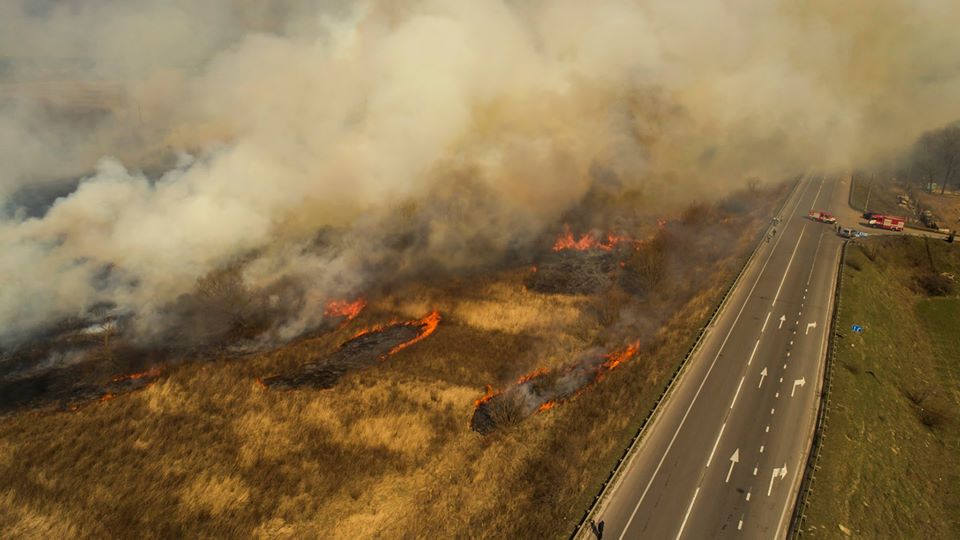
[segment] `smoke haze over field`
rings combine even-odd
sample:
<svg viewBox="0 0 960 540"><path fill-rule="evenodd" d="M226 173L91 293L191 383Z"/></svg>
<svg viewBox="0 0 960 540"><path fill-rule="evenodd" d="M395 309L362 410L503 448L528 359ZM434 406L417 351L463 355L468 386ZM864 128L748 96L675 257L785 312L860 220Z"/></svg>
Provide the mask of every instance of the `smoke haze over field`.
<svg viewBox="0 0 960 540"><path fill-rule="evenodd" d="M279 335L291 336L315 323L329 297L360 293L380 277L431 268L465 269L498 261L536 238L589 189L598 169L645 194L652 208L667 208L741 187L748 174L770 179L810 168L848 167L896 151L923 131L960 116L960 66L954 34L960 23L960 5L953 0L729 1L612 0L607 2L455 0L368 2L288 0L282 2L155 0L9 1L0 4L0 161L0 347L62 317L82 315L94 304L115 304L121 312L134 313L141 334L154 334L170 304L193 289L199 276L242 260L245 286L255 290L296 283L298 316ZM46 192L62 196L47 209L26 208L24 193ZM83 175L78 186L62 180Z"/></svg>

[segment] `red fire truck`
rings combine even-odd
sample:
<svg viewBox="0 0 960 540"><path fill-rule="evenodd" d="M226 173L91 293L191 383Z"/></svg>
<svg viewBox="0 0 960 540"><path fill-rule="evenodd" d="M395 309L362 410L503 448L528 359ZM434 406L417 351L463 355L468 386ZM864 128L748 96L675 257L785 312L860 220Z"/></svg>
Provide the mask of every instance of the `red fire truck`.
<svg viewBox="0 0 960 540"><path fill-rule="evenodd" d="M825 223L836 223L837 219L836 217L829 213L820 211L810 210L808 213L808 218Z"/></svg>
<svg viewBox="0 0 960 540"><path fill-rule="evenodd" d="M903 230L905 223L905 218L896 216L891 216L879 214L872 214L868 223L874 227L888 230L899 231Z"/></svg>

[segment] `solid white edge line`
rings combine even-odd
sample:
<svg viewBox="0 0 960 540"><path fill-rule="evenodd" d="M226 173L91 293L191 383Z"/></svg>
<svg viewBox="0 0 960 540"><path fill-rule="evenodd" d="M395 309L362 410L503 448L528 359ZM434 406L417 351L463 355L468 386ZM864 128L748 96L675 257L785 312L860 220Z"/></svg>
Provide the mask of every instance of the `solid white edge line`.
<svg viewBox="0 0 960 540"><path fill-rule="evenodd" d="M708 461L705 467L709 467L712 462L712 459L717 448L722 435L725 428L725 423L723 423L714 444L710 454L708 458Z"/></svg>
<svg viewBox="0 0 960 540"><path fill-rule="evenodd" d="M676 539L680 538L683 532L686 523L688 519L700 490L698 486L695 491L694 495L688 508L681 524L680 529L677 534Z"/></svg>
<svg viewBox="0 0 960 540"><path fill-rule="evenodd" d="M812 449L812 434L807 446L799 460L791 487L787 492L787 496L774 537L776 539L781 538L781 532L786 518L793 506L791 502L795 503L799 497L798 484L802 479L802 471L808 454ZM838 273L842 271L839 267L839 255L832 266L835 271L831 273L832 283L825 308L825 320L829 320L833 309ZM820 358L825 359L829 347L828 332L824 329L821 333L821 351ZM818 362L817 378L818 393L822 391L823 373L825 362ZM820 406L819 400L814 400L815 410ZM814 415L814 427L816 420L816 415Z"/></svg>
<svg viewBox="0 0 960 540"><path fill-rule="evenodd" d="M644 499L664 462L687 418L714 366L739 319L762 276L783 235L779 235L758 273L753 285L746 295L739 311L718 350L713 360L685 412L678 426L639 499L619 536L617 540L623 540ZM797 199L793 209L788 215L794 215L802 199L808 185L797 195Z"/></svg>

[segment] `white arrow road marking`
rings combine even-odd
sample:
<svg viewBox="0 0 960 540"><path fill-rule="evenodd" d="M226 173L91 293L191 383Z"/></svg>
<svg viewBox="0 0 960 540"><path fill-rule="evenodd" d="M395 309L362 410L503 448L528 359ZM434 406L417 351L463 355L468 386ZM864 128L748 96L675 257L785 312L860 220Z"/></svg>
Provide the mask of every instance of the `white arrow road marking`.
<svg viewBox="0 0 960 540"><path fill-rule="evenodd" d="M805 335L808 335L811 328L816 328L817 324L816 322L812 322L807 324L806 329Z"/></svg>
<svg viewBox="0 0 960 540"><path fill-rule="evenodd" d="M780 319L779 318L780 323L778 327L778 329L781 329L783 324L784 323L786 319L785 315L782 315Z"/></svg>
<svg viewBox="0 0 960 540"><path fill-rule="evenodd" d="M791 397L795 396L794 395L795 390L797 386L803 387L805 384L805 378L801 378L794 381L793 386L791 392Z"/></svg>
<svg viewBox="0 0 960 540"><path fill-rule="evenodd" d="M765 377L767 376L768 372L767 373L767 368L764 368L761 372L761 378L757 388L761 387Z"/></svg>
<svg viewBox="0 0 960 540"><path fill-rule="evenodd" d="M735 464L739 462L739 450L738 447L730 458L730 462L731 462L729 470L724 483L728 483L732 473Z"/></svg>
<svg viewBox="0 0 960 540"><path fill-rule="evenodd" d="M775 479L779 476L781 480L786 477L787 471L785 462L783 468L773 468L770 483L768 489L768 496L770 496L772 491L772 486Z"/></svg>

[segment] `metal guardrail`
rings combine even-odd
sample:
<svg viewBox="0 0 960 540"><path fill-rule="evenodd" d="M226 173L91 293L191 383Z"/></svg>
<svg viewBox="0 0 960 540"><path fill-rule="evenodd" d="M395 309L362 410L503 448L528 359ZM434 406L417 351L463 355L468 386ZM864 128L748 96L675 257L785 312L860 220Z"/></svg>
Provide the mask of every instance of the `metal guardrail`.
<svg viewBox="0 0 960 540"><path fill-rule="evenodd" d="M830 391L832 380L832 374L837 343L836 333L841 306L841 292L843 280L845 259L849 242L844 242L841 252L840 263L836 285L834 300L834 308L831 320L829 337L830 343L825 363L824 378L812 444L812 448L808 458L796 503L787 533L787 539L797 539L802 537L802 527L806 519L805 512L809 505L809 496L813 489L813 485L816 479L816 472L819 468L820 454L825 433L825 426L829 415Z"/></svg>
<svg viewBox="0 0 960 540"><path fill-rule="evenodd" d="M718 315L728 301L733 291L739 283L747 269L765 243L763 240L774 225L770 224L758 234L757 245L744 262L737 275L714 308L707 322L699 331L695 340L680 363L671 376L668 383L656 400L614 467L601 486L599 493L595 496L590 506L585 512L569 537L574 539L584 531L590 517L605 498L608 490L621 473L624 465L632 455L638 444L642 440L645 430L658 411L661 404L672 391L675 383L687 365L690 358L699 349L708 328L713 326ZM799 178L790 192L774 215L779 217L802 183Z"/></svg>

